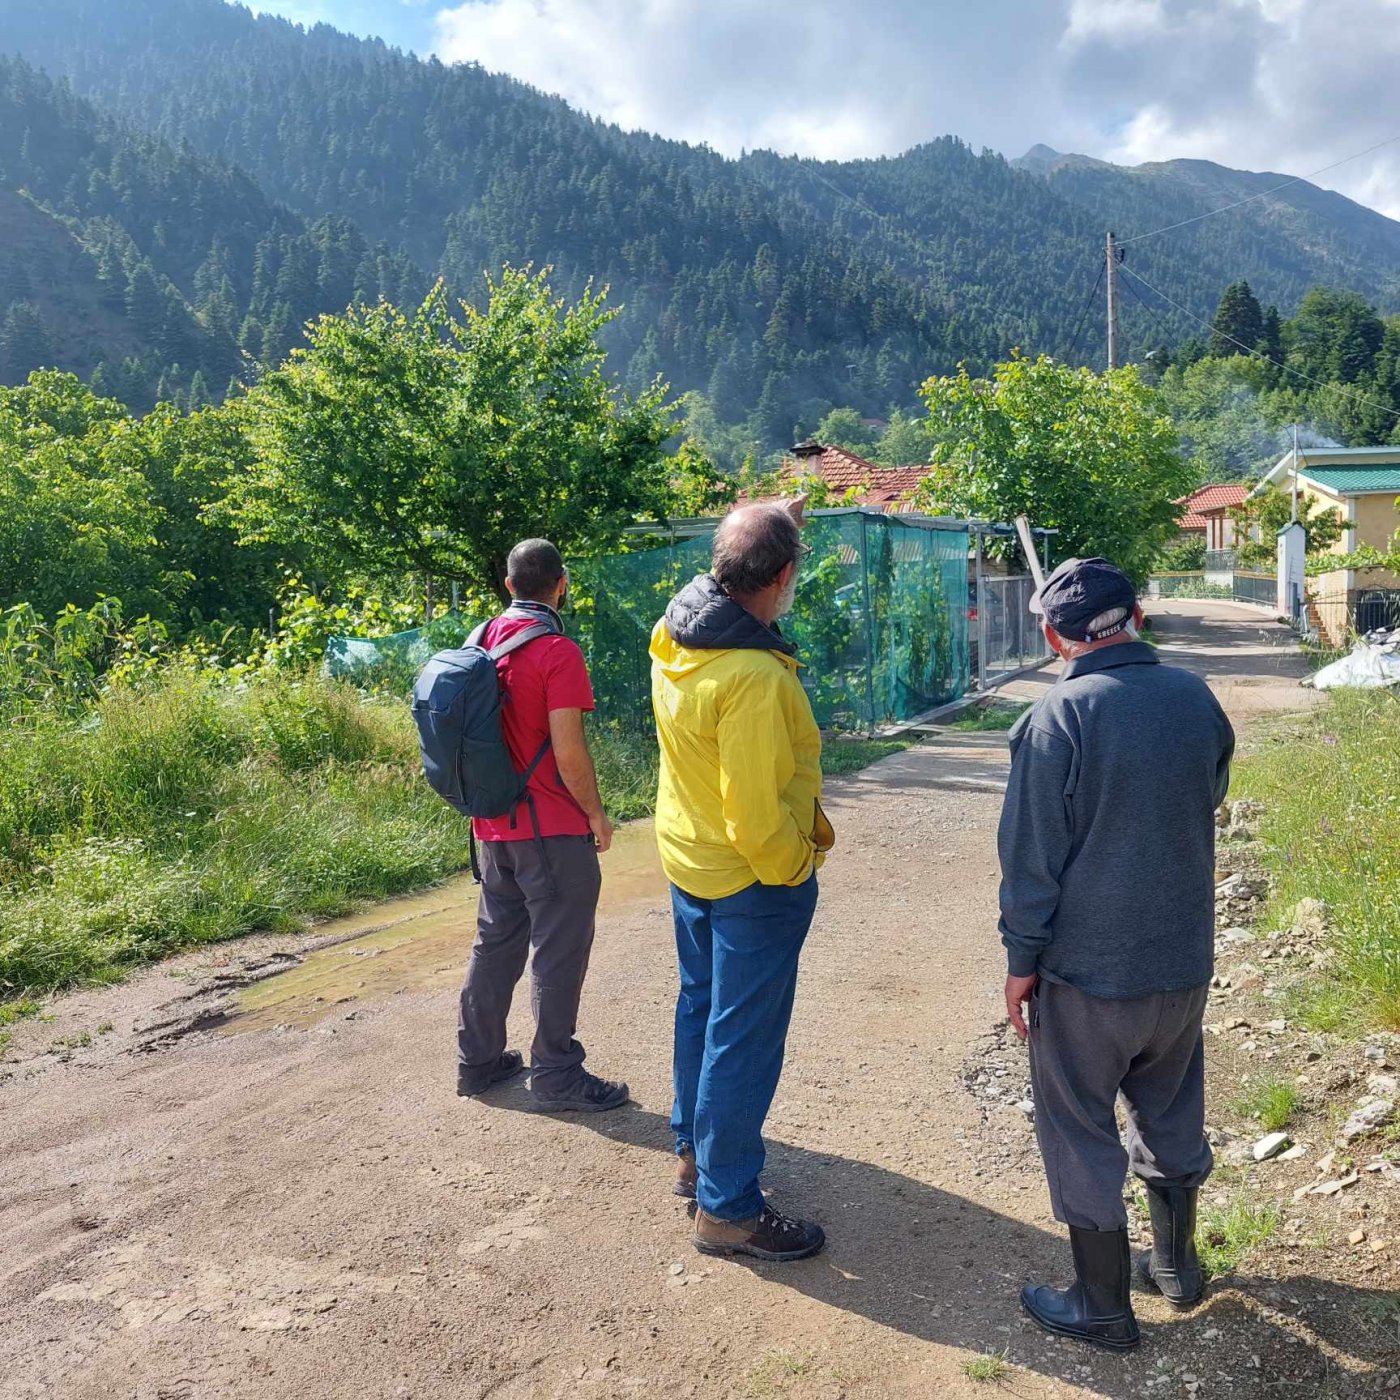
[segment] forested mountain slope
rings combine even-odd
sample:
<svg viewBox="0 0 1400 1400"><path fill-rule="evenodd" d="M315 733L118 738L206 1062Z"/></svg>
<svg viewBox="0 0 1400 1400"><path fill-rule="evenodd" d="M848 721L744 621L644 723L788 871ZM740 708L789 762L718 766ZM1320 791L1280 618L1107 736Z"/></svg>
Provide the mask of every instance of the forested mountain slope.
<svg viewBox="0 0 1400 1400"><path fill-rule="evenodd" d="M214 0L0 0L0 43L69 81L80 95L163 143L247 178L309 226L325 218L357 250L382 240L404 283L416 267L469 294L501 262L554 264L560 290L575 291L589 278L610 283L628 313L609 330L615 366L634 383L662 371L677 388L707 391L722 418L748 421L773 444L835 402L878 412L911 400L921 379L964 360L980 368L1015 346L1093 360L1101 343L1100 315L1089 298L1106 225L1128 238L1280 182L1192 161L1128 170L1049 152L1020 164L943 137L889 159L824 163L757 152L732 161L704 148L610 127L524 85L470 66L448 67L319 26L309 30ZM1290 311L1314 282L1351 287L1389 311L1400 307L1400 224L1304 183L1130 249L1129 266L1196 316L1210 317L1223 286L1244 276L1262 300ZM245 354L278 349L308 299L255 293L246 272L247 303L234 334ZM1125 295L1122 338L1130 356L1191 335L1198 323L1143 293L1144 305Z"/></svg>

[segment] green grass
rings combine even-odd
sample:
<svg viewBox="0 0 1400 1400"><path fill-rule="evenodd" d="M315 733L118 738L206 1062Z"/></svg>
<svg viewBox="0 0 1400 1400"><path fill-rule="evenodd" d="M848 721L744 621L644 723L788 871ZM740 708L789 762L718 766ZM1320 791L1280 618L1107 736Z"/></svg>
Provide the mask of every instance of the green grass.
<svg viewBox="0 0 1400 1400"><path fill-rule="evenodd" d="M0 729L0 1053L11 1039L5 1027L39 1009L34 996L67 986L116 981L133 967L180 950L257 931L289 931L364 903L431 883L467 865L468 825L428 789L421 776L416 734L408 708L400 699L368 697L347 685L314 677L256 679L233 689L205 673L177 668L146 689L113 691L80 720L30 717ZM656 791L657 753L654 737L599 726L590 737L605 804L616 821L649 815ZM847 774L909 746L912 740L837 739L824 746L823 771Z"/></svg>
<svg viewBox="0 0 1400 1400"><path fill-rule="evenodd" d="M948 725L949 730L963 732L1000 732L1009 730L1029 706L990 702L980 704Z"/></svg>
<svg viewBox="0 0 1400 1400"><path fill-rule="evenodd" d="M1313 972L1294 991L1295 1014L1317 1029L1355 1032L1375 1027L1400 1030L1400 698L1388 692L1335 691L1325 706L1303 720L1280 724L1275 735L1266 735L1240 764L1231 795L1261 799L1266 809L1260 821L1261 849L1274 877L1274 894L1266 919L1285 926L1297 901L1308 896L1327 904L1335 956L1325 969Z"/></svg>
<svg viewBox="0 0 1400 1400"><path fill-rule="evenodd" d="M1239 1115L1257 1120L1266 1131L1273 1132L1287 1127L1299 1106L1299 1092L1295 1084L1279 1076L1266 1076L1247 1083L1241 1092L1233 1101L1232 1106Z"/></svg>
<svg viewBox="0 0 1400 1400"><path fill-rule="evenodd" d="M1005 1352L1000 1353L986 1353L962 1362L962 1371L969 1379L980 1382L999 1382L1005 1377L1009 1369Z"/></svg>
<svg viewBox="0 0 1400 1400"><path fill-rule="evenodd" d="M828 777L849 774L860 770L882 759L910 748L915 741L907 738L873 739L839 736L825 740L823 745L821 764L823 774Z"/></svg>
<svg viewBox="0 0 1400 1400"><path fill-rule="evenodd" d="M589 734L589 743L606 809L613 821L628 821L650 815L654 808L657 787L659 755L654 737L600 726Z"/></svg>
<svg viewBox="0 0 1400 1400"><path fill-rule="evenodd" d="M349 687L316 679L260 681L235 691L193 672L175 672L149 691L112 693L79 724L55 720L0 730L0 997L8 1018L27 996L75 983L114 981L132 966L186 947L264 929L292 929L310 915L339 913L358 903L429 883L466 864L467 826L422 783L412 719L402 703L367 700Z"/></svg>
<svg viewBox="0 0 1400 1400"><path fill-rule="evenodd" d="M770 1400L786 1393L786 1381L810 1374L815 1369L815 1358L811 1353L797 1355L784 1352L771 1352L762 1359L750 1375L745 1394L753 1400Z"/></svg>
<svg viewBox="0 0 1400 1400"><path fill-rule="evenodd" d="M1238 1191L1223 1205L1206 1206L1200 1213L1197 1234L1198 1251L1202 1265L1208 1277L1218 1277L1236 1270L1254 1249L1275 1235L1281 1221L1281 1212L1277 1203L1261 1202L1245 1191Z"/></svg>

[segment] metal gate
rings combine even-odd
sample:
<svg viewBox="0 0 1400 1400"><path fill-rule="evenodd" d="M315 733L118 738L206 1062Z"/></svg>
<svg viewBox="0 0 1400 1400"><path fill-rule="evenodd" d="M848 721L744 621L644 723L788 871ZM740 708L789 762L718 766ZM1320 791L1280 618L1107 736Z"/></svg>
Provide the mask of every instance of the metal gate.
<svg viewBox="0 0 1400 1400"><path fill-rule="evenodd" d="M1002 576L982 574L980 588L973 601L976 617L975 625L970 631L977 641L974 671L981 689L989 688L1030 667L1038 665L1051 655L1038 618L1029 612L1029 602L1035 590L1034 580L1030 575Z"/></svg>
<svg viewBox="0 0 1400 1400"><path fill-rule="evenodd" d="M1400 626L1400 590L1386 589L1369 589L1359 591L1356 596L1354 623L1355 632L1363 636L1375 630L1392 630Z"/></svg>

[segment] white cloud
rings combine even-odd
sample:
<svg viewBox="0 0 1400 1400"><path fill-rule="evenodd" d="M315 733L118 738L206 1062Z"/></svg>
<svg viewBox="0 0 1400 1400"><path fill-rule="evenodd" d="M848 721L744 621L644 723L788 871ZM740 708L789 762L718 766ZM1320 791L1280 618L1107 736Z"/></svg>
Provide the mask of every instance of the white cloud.
<svg viewBox="0 0 1400 1400"><path fill-rule="evenodd" d="M846 0L776 0L761 6L750 0L475 0L439 14L436 51L445 60L474 60L493 70L508 72L611 121L708 144L728 152L763 146L806 155L844 157L892 151L951 131L979 144L1016 145L1026 124L1023 115L1004 109L997 95L1012 89L1034 102L1045 74L1043 55L1063 26L1059 0L992 0L979 6L928 5L909 0L868 0L858 9ZM1008 42L1007 14L1016 16L1016 42Z"/></svg>
<svg viewBox="0 0 1400 1400"><path fill-rule="evenodd" d="M470 0L435 16L436 50L444 60L472 60L523 79L608 120L714 146L729 153L760 147L832 158L890 153L947 133L1015 155L1037 141L1129 163L1190 156L1241 167L1304 174L1400 132L1393 74L1400 70L1400 0L977 0L866 0L860 8L845 0L524 0ZM1344 165L1319 180L1400 218L1399 145Z"/></svg>
<svg viewBox="0 0 1400 1400"><path fill-rule="evenodd" d="M1180 157L1204 158L1239 167L1303 176L1400 134L1400 105L1394 101L1394 74L1400 65L1400 0L1162 0L1163 28L1154 35L1098 32L1068 45L1066 81L1088 101L1126 114L1115 131L1102 130L1102 155L1126 163ZM1396 143L1318 176L1318 182L1400 218L1400 144Z"/></svg>

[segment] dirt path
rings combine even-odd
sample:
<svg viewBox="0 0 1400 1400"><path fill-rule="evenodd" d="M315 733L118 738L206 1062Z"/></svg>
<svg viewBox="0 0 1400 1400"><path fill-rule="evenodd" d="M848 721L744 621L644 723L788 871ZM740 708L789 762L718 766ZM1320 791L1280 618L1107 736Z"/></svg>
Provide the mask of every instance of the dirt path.
<svg viewBox="0 0 1400 1400"><path fill-rule="evenodd" d="M1026 1278L1062 1274L1067 1250L1049 1212L1024 1113L962 1087L1000 1019L994 832L1006 764L999 734L944 739L832 785L830 806L840 837L803 967L788 1064L769 1125L771 1194L823 1221L832 1243L822 1257L788 1268L708 1261L689 1249L684 1206L669 1195L669 1025L674 977L669 922L658 876L633 864L601 927L581 1027L595 1069L631 1080L637 1106L590 1122L529 1116L515 1087L485 1105L453 1096L453 994L470 922L452 894L390 910L408 921L325 956L276 1022L221 1022L218 994L200 989L287 941L247 944L167 965L118 988L66 998L53 1025L24 1027L20 1054L90 1030L94 1043L13 1063L0 1090L0 1317L0 1395L169 1399L260 1397L964 1396L990 1389L963 1376L963 1363L982 1351L1006 1352L1015 1396L1192 1395L1190 1364L1214 1345L1238 1377L1231 1394L1266 1394L1302 1341L1235 1288L1185 1319L1144 1297L1145 1347L1132 1358L1101 1356L1041 1336L1019 1314L1016 1294ZM1205 670L1237 716L1300 703L1299 663L1282 630L1233 605L1176 603L1153 610L1170 657ZM514 1043L526 1042L527 1004L516 1015Z"/></svg>

